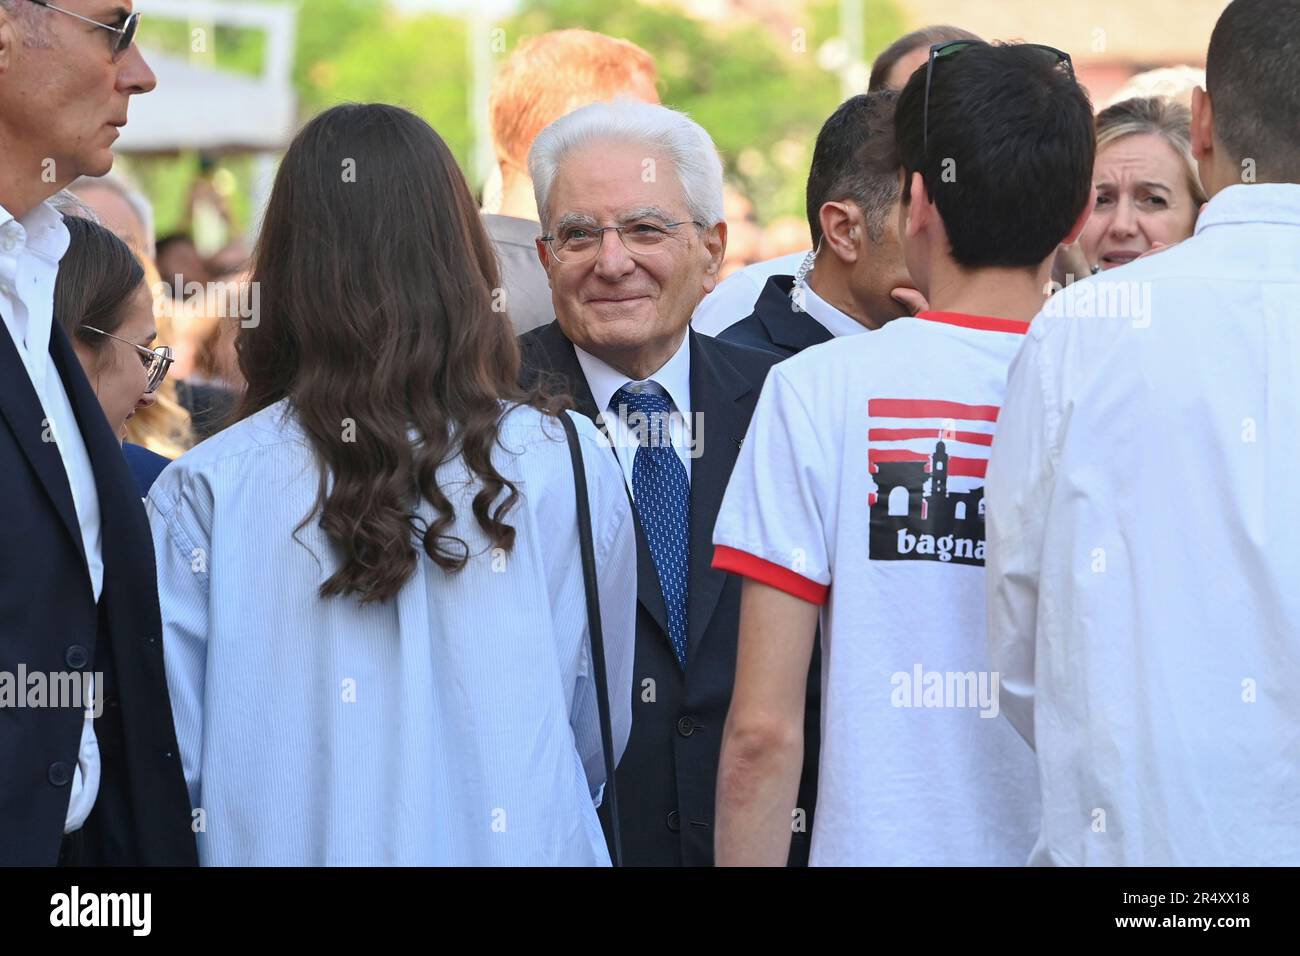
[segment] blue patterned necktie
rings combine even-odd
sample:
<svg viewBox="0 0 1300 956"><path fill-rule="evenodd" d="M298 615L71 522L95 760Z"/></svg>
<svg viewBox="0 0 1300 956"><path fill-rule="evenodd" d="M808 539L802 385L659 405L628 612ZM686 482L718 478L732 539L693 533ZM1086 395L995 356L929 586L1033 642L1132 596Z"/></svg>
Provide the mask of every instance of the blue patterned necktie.
<svg viewBox="0 0 1300 956"><path fill-rule="evenodd" d="M686 667L690 497L686 468L671 443L669 422L673 407L667 396L647 391L633 391L625 386L614 394L611 405L621 416L626 406L629 424L641 443L635 454L632 475L634 502L657 572L668 615L669 635L680 666Z"/></svg>

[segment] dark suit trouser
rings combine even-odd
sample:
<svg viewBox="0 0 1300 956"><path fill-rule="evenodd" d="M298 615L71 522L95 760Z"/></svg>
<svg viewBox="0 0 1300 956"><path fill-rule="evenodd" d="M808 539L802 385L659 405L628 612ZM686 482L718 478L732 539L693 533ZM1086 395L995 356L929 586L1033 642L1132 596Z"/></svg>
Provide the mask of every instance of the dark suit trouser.
<svg viewBox="0 0 1300 956"><path fill-rule="evenodd" d="M73 832L64 835L61 844L57 865L61 867L79 867L83 865L84 834L83 829L79 828Z"/></svg>

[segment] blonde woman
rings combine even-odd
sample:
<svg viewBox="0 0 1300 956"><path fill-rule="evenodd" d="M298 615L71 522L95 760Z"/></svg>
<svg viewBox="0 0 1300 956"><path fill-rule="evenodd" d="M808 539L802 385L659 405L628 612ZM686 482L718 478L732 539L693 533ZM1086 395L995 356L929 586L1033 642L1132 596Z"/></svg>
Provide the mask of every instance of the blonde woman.
<svg viewBox="0 0 1300 956"><path fill-rule="evenodd" d="M1190 110L1167 97L1128 99L1105 109L1096 117L1097 149L1093 180L1097 191L1096 204L1078 243L1058 256L1058 271L1077 277L1122 266L1147 253L1191 237L1197 217L1207 199L1190 148Z"/></svg>

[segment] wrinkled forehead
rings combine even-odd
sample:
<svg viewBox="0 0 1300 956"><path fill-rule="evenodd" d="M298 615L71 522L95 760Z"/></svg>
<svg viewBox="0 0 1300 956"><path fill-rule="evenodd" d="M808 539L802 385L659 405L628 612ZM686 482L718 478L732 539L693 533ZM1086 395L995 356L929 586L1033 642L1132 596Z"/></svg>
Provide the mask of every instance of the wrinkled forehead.
<svg viewBox="0 0 1300 956"><path fill-rule="evenodd" d="M685 195L673 162L663 151L646 144L618 141L599 141L573 149L559 162L549 196L549 217L552 223L584 218L595 223L619 223L642 217L676 221L689 217Z"/></svg>

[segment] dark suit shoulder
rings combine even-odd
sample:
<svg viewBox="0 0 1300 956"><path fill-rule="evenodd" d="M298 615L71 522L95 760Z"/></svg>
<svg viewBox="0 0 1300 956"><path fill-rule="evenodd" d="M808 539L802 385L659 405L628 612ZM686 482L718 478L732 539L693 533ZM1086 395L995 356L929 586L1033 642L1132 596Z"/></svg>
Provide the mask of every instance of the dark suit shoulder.
<svg viewBox="0 0 1300 956"><path fill-rule="evenodd" d="M746 317L726 328L714 338L718 341L726 342L772 353L780 357L789 357L786 353L778 348L771 340L766 328L756 313L752 313Z"/></svg>
<svg viewBox="0 0 1300 956"><path fill-rule="evenodd" d="M696 333L699 346L705 353L726 360L753 385L757 387L762 385L770 368L781 361L784 356L764 348L754 347L748 344L719 338L712 338Z"/></svg>

